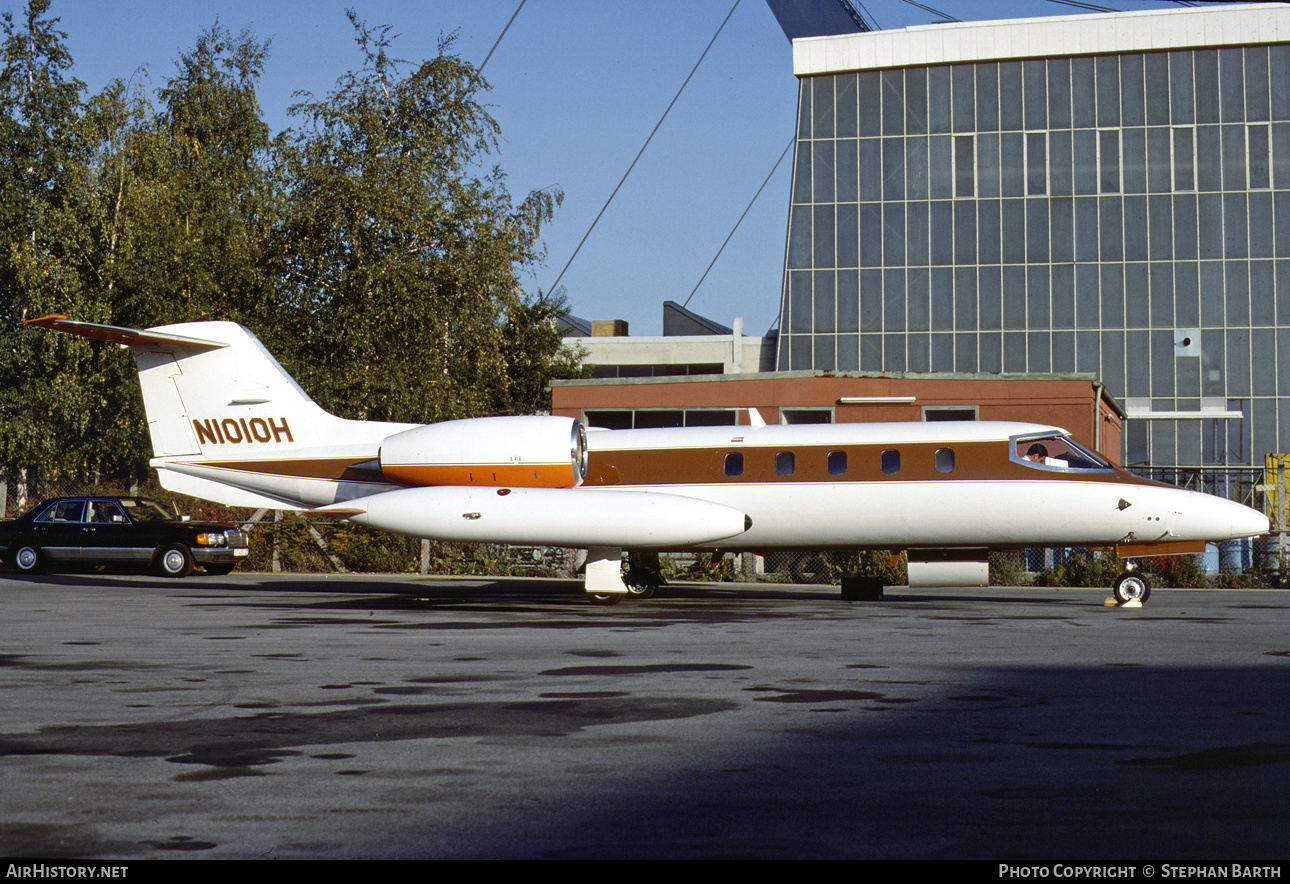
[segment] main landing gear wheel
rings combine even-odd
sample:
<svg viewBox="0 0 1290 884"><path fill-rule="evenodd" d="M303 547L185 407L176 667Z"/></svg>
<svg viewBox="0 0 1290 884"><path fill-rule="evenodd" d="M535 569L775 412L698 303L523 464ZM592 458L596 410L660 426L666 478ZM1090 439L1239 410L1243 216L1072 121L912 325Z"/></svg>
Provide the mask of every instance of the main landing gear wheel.
<svg viewBox="0 0 1290 884"><path fill-rule="evenodd" d="M22 545L18 549L14 557L14 563L18 571L25 573L32 573L37 571L41 564L41 555L36 548L28 545Z"/></svg>
<svg viewBox="0 0 1290 884"><path fill-rule="evenodd" d="M185 545L175 544L162 549L156 560L157 569L162 576L174 578L183 578L190 574L194 565L191 553Z"/></svg>
<svg viewBox="0 0 1290 884"><path fill-rule="evenodd" d="M1127 572L1118 577L1113 586L1113 596L1120 605L1131 601L1146 602L1150 594L1150 588L1145 576L1137 572Z"/></svg>
<svg viewBox="0 0 1290 884"><path fill-rule="evenodd" d="M654 595L661 581L657 573L645 568L630 568L624 580L630 598L640 600L649 599Z"/></svg>

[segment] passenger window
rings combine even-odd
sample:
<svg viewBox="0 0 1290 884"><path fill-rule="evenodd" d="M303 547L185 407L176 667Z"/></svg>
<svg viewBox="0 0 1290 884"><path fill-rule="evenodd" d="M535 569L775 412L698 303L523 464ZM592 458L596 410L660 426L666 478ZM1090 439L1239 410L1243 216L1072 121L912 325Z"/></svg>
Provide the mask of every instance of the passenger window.
<svg viewBox="0 0 1290 884"><path fill-rule="evenodd" d="M794 473L795 467L795 457L793 452L779 452L776 456L775 461L776 473L781 476L790 476Z"/></svg>
<svg viewBox="0 0 1290 884"><path fill-rule="evenodd" d="M900 454L898 450L889 449L881 452L881 468L883 473L888 474L894 474L900 472Z"/></svg>
<svg viewBox="0 0 1290 884"><path fill-rule="evenodd" d="M842 475L846 473L847 467L847 456L845 451L830 451L827 457L827 468L829 473L833 475Z"/></svg>
<svg viewBox="0 0 1290 884"><path fill-rule="evenodd" d="M743 471L743 454L739 452L731 452L726 455L725 460L725 474L730 477L736 477L741 475Z"/></svg>
<svg viewBox="0 0 1290 884"><path fill-rule="evenodd" d="M936 450L935 457L935 466L937 471L943 473L948 473L953 471L955 467L955 455L953 450L944 448Z"/></svg>
<svg viewBox="0 0 1290 884"><path fill-rule="evenodd" d="M61 501L49 508L38 517L37 521L44 522L81 522L85 503L83 500Z"/></svg>

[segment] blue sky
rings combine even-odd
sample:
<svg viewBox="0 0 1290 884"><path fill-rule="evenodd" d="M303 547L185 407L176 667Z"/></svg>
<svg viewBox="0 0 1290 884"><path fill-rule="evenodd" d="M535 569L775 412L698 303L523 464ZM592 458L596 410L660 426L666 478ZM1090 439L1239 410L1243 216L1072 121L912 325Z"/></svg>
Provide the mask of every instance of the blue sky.
<svg viewBox="0 0 1290 884"><path fill-rule="evenodd" d="M561 280L574 313L588 319L627 319L633 334L660 334L663 300L685 301L792 137L797 95L790 46L764 0L742 0L646 152ZM549 290L735 0L528 0L483 71L493 87L489 102L505 139L494 159L507 171L516 202L531 189L557 185L565 191L565 204L546 232L547 264L524 282L528 291ZM156 87L175 71L173 61L217 20L234 33L246 29L272 44L259 95L265 118L275 132L293 124L286 111L298 89L325 96L339 76L361 63L345 9L351 6L368 25L393 25L395 55L413 61L434 55L441 35L457 32L456 52L481 64L520 0L139 0L54 0L51 12L60 18L80 77L93 93L115 78L127 79L141 70ZM776 321L781 290L791 154L782 163L688 307L727 325L742 315L748 334L762 334ZM1039 0L936 0L927 4L964 19L1077 14L1079 10ZM934 16L899 0L863 0L862 7L882 29L927 24ZM1168 7L1159 1L1101 0L1101 5L1124 9ZM21 13L19 0L5 0L0 7Z"/></svg>

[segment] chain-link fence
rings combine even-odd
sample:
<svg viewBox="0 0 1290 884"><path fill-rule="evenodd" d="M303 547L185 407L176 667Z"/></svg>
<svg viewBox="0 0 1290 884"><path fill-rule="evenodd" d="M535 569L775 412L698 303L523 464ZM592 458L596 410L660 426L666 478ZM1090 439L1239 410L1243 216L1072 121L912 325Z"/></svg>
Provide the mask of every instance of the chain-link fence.
<svg viewBox="0 0 1290 884"><path fill-rule="evenodd" d="M405 537L344 522L312 522L291 512L234 508L169 493L152 482L142 485L120 480L45 480L22 482L0 479L0 496L8 519L41 501L62 496L144 496L193 519L235 523L249 530L251 550L241 570L300 573L345 572L576 577L585 561L585 552L561 548L437 542ZM886 586L907 583L907 556L886 551L774 551L766 555L686 553L659 556L659 568L665 580L837 584L844 575L881 576ZM1290 582L1290 549L1281 520L1274 519L1273 532L1265 537L1211 545L1205 554L1139 558L1136 565L1151 576L1153 585L1183 587L1220 586L1280 587ZM1081 549L1030 549L989 554L990 583L997 585L1077 586L1108 587L1124 569L1123 561L1110 554ZM1272 486L1259 469L1224 470L1222 476L1198 477L1180 483L1239 500L1262 509L1263 489Z"/></svg>

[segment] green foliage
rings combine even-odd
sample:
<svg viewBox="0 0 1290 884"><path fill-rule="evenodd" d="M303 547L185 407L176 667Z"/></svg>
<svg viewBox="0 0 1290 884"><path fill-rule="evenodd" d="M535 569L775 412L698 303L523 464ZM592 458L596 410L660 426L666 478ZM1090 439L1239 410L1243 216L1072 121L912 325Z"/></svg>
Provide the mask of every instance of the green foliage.
<svg viewBox="0 0 1290 884"><path fill-rule="evenodd" d="M1124 561L1113 556L1096 554L1086 551L1078 551L1072 553L1065 561L1040 575L1036 580L1036 585L1055 587L1100 587L1109 588L1117 577L1124 571Z"/></svg>
<svg viewBox="0 0 1290 884"><path fill-rule="evenodd" d="M12 477L145 476L151 451L132 357L115 346L22 329L23 320L54 313L133 328L204 319L231 319L249 325L320 403L345 416L418 422L495 413L532 413L546 408L549 378L580 374L579 357L563 348L556 320L565 309L562 298L524 295L519 277L543 258L540 233L563 199L558 190L534 192L514 206L500 170L480 171L500 132L482 104L485 80L444 41L436 57L411 65L392 57L389 28L369 28L351 13L362 64L322 100L307 95L295 111L304 127L272 138L256 99L257 82L269 58L269 44L214 24L177 58L175 72L151 93L146 70L86 98L49 0L27 0L22 16L3 15L0 76L0 464Z"/></svg>

